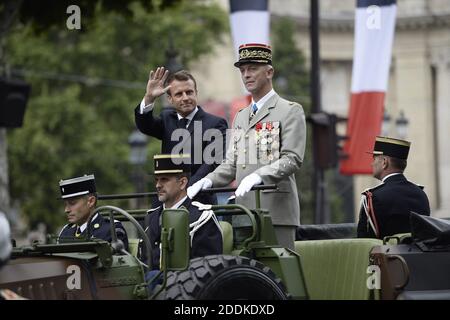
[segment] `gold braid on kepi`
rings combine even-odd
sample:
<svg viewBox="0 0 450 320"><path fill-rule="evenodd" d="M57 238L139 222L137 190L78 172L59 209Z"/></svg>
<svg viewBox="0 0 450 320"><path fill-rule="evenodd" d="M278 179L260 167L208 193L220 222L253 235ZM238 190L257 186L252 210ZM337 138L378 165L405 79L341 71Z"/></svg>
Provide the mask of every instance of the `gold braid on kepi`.
<svg viewBox="0 0 450 320"><path fill-rule="evenodd" d="M384 155L404 160L407 160L410 148L411 142L399 139L387 137L377 136L375 142L373 151L367 152L376 155Z"/></svg>
<svg viewBox="0 0 450 320"><path fill-rule="evenodd" d="M272 51L269 45L254 43L249 44L244 44L239 47L239 60L233 64L238 67L246 63L250 63L267 64L272 65Z"/></svg>
<svg viewBox="0 0 450 320"><path fill-rule="evenodd" d="M153 160L154 158L154 175L163 174L169 174L190 173L190 168L191 158L190 154L162 154L158 155L154 155Z"/></svg>

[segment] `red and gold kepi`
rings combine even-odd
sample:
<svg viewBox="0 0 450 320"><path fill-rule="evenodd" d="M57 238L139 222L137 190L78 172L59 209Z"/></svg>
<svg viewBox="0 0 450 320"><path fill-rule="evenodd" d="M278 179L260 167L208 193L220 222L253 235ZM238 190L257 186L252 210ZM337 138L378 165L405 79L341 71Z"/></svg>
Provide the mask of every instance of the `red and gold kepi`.
<svg viewBox="0 0 450 320"><path fill-rule="evenodd" d="M233 64L236 68L246 63L250 63L267 64L272 65L272 51L269 45L254 43L244 44L239 47L239 60Z"/></svg>
<svg viewBox="0 0 450 320"><path fill-rule="evenodd" d="M384 155L400 159L407 160L410 148L411 143L407 141L399 139L381 136L377 136L375 142L373 151L367 152L376 155Z"/></svg>

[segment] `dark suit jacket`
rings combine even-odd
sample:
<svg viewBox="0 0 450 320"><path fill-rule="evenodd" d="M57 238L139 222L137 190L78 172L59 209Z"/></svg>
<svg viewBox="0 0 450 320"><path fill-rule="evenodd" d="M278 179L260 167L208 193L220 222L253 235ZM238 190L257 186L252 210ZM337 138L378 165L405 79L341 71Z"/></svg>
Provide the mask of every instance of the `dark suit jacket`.
<svg viewBox="0 0 450 320"><path fill-rule="evenodd" d="M187 128L190 133L190 143L185 139L187 148L191 156L191 177L189 182L189 186L201 179L214 170L221 162L225 154L226 132L228 126L225 119L215 116L206 112L199 106L197 112ZM178 129L178 119L177 114L174 108L164 108L159 117L153 116L153 111L143 114L139 113L140 105L135 110L135 122L138 129L143 133L154 137L162 141L161 153L166 154L171 154L173 149L184 139L181 138L175 142L171 140L172 134L174 130ZM204 163L203 152L207 146L215 141L203 141L203 135L207 129L218 129L222 134L222 145L219 154L213 153L219 161L211 164ZM217 203L215 195L198 194L200 195L194 199L203 203ZM194 146L201 147L201 159L195 159ZM194 132L195 122L197 122L198 127L201 122L201 132Z"/></svg>
<svg viewBox="0 0 450 320"><path fill-rule="evenodd" d="M103 218L101 214L97 214L97 216L91 222L90 227L92 237L104 240L110 242L112 241L112 237L110 227L110 220ZM126 231L121 222L115 220L115 229L117 234L117 238L121 240L124 244L126 250L128 250L128 239ZM62 230L59 236L61 238L59 242L63 242L65 240L62 238L75 238L75 234L77 229L77 224L67 224ZM80 237L86 237L88 228L87 228L82 232Z"/></svg>
<svg viewBox="0 0 450 320"><path fill-rule="evenodd" d="M190 252L190 258L202 257L207 255L222 254L223 249L222 244L222 237L221 232L216 225L214 221L211 218L208 222L198 229L194 235ZM145 219L146 232L152 246L152 259L153 269L158 269L160 260L160 251L159 247L161 239L161 231L160 218L162 211L162 206L149 211ZM196 206L191 205L191 201L188 197L180 207L184 206L189 212L189 223L196 221L200 217L201 213ZM141 260L146 262L146 257L144 251L141 255Z"/></svg>
<svg viewBox="0 0 450 320"><path fill-rule="evenodd" d="M387 236L399 233L404 233L411 232L410 223L410 210L422 215L430 215L430 208L427 196L421 187L407 180L403 174L399 174L387 178L383 184L369 190L372 192L373 208L380 232L380 239ZM365 237L376 238L375 234L368 223L366 214L363 208L361 208L357 230L358 237Z"/></svg>

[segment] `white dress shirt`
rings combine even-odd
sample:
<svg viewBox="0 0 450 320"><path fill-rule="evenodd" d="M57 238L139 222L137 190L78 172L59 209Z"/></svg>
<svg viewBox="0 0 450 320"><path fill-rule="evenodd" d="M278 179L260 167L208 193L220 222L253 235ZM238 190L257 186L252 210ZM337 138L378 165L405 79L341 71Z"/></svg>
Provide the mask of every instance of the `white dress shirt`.
<svg viewBox="0 0 450 320"><path fill-rule="evenodd" d="M252 99L251 105L256 104L257 108L257 110L255 114L257 114L257 113L261 108L272 96L276 94L274 90L275 89L271 89L267 94L258 101L256 102Z"/></svg>

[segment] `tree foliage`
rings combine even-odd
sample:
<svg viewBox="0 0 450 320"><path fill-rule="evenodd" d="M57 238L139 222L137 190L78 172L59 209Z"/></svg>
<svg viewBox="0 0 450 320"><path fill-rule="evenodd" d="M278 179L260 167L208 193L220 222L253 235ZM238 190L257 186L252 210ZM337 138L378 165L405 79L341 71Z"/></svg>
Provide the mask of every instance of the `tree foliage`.
<svg viewBox="0 0 450 320"><path fill-rule="evenodd" d="M126 17L130 17L134 14L127 4L131 1L117 0L99 0L95 1L91 0L41 0L37 1L33 0L6 0L0 8L0 12L11 6L12 2L16 2L20 7L17 14L19 22L24 23L31 23L33 30L37 33L46 32L50 27L59 25L65 22L66 18L64 14L69 6L75 5L80 8L83 15L83 20L90 22L98 18L96 9L101 8L102 13L109 12L114 12ZM180 0L134 0L139 2L145 12L157 12L177 5L183 1Z"/></svg>
<svg viewBox="0 0 450 320"><path fill-rule="evenodd" d="M149 70L165 63L165 53L171 39L185 66L209 52L220 39L220 34L226 30L228 16L218 6L199 1L181 1L159 1L157 7L145 5L148 1L121 2L117 1L94 1L95 6L88 1L81 1L82 30L68 30L65 23L67 16L64 5L58 4L55 8L61 8L60 19L53 17L38 17L43 12L36 13L35 19L22 19L33 15L33 1L24 1L25 9L21 9L20 23L16 23L6 39L4 60L8 61L13 75L23 76L32 86L32 95L29 99L23 127L9 132L8 145L11 191L12 198L20 204L21 211L31 223L40 221L47 223L53 231L65 221L61 202L56 199L59 195L58 180L91 173L95 174L99 193L124 193L133 191L130 181L129 148L126 140L134 127L134 108L142 98ZM152 138L148 150L159 150L159 142Z"/></svg>

